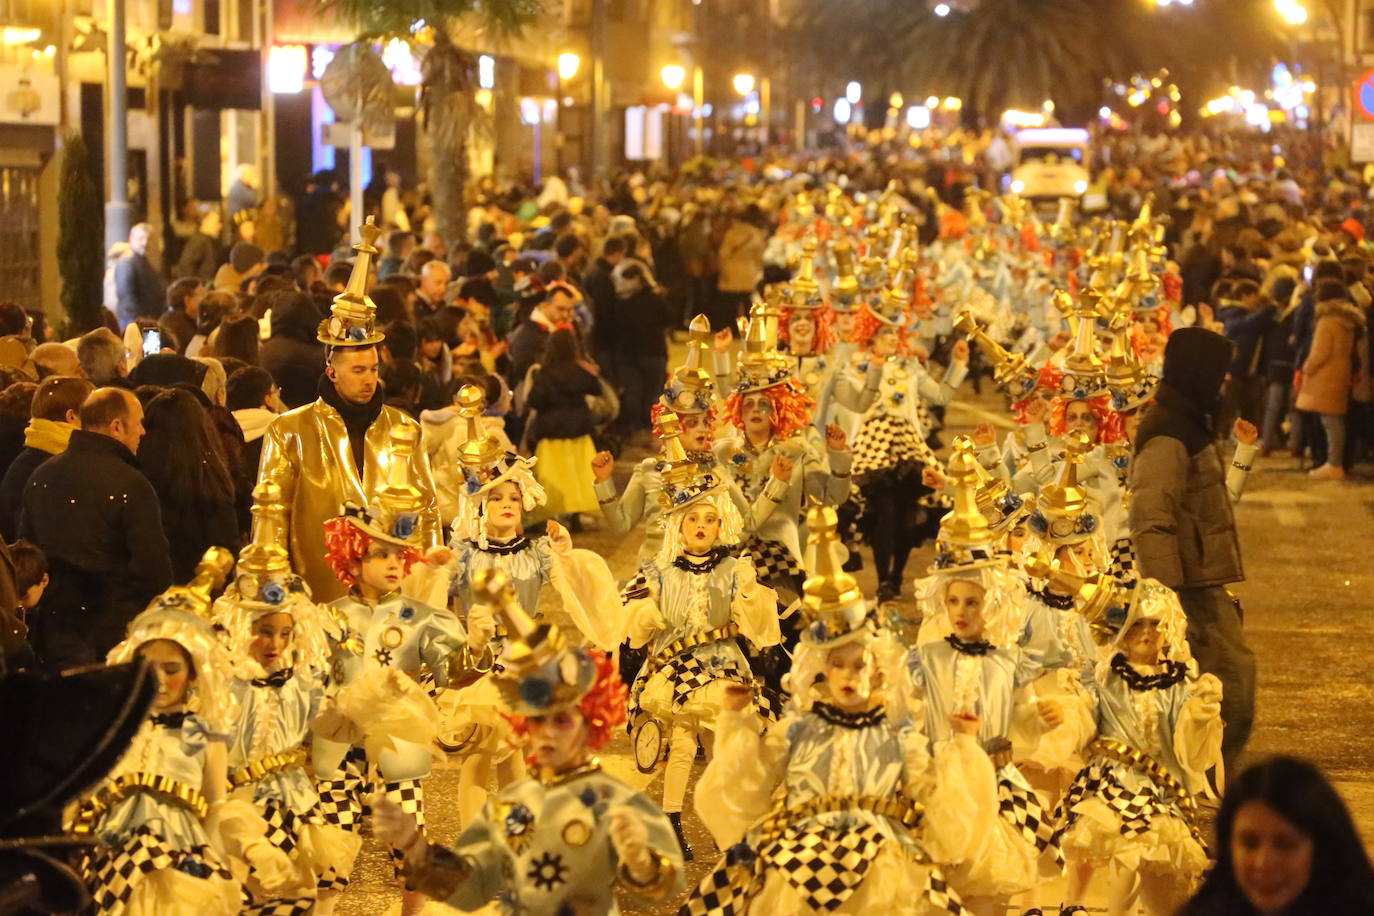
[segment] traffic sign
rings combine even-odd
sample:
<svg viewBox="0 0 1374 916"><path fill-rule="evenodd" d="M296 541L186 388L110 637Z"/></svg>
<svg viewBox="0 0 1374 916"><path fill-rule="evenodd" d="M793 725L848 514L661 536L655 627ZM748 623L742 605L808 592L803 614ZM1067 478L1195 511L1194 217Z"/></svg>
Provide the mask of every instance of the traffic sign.
<svg viewBox="0 0 1374 916"><path fill-rule="evenodd" d="M1374 69L1364 73L1354 85L1352 110L1357 117L1366 121L1374 122Z"/></svg>

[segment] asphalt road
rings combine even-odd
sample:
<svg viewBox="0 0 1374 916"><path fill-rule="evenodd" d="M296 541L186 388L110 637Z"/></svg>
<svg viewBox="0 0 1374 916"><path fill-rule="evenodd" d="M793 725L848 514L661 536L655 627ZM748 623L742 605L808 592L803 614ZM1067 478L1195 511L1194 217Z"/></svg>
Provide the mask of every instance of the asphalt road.
<svg viewBox="0 0 1374 916"><path fill-rule="evenodd" d="M1374 506L1374 480L1368 476L1341 483L1309 481L1295 460L1286 458L1261 459L1236 510L1248 580L1233 589L1243 602L1247 634L1259 663L1258 714L1247 760L1278 753L1298 754L1314 761L1330 775L1349 804L1366 842L1374 844L1374 653ZM399 896L391 886L390 868L381 849L368 839L348 891L336 912L356 916L398 912ZM434 842L449 842L456 836L456 767L441 764L426 784L429 833ZM602 552L618 577L626 577L634 570L638 535L621 538L593 528L575 537L577 545ZM966 386L961 403L951 406L946 439L1000 410L994 398L975 396ZM714 856L714 846L692 811L690 795L684 822L689 841L698 851L697 860L689 865L689 884L701 878ZM628 742L622 735L601 753L604 766L638 787L646 782L630 761ZM1059 904L1057 888L1050 886L1011 911L1019 914L1025 906ZM907 575L920 575L933 559L929 546L912 556ZM675 913L679 902L641 909L627 902L626 913ZM618 475L626 475L642 451L619 456ZM662 790L660 777L646 786L652 798ZM429 904L425 914L453 912L440 904ZM861 572L860 579L871 595L875 584Z"/></svg>

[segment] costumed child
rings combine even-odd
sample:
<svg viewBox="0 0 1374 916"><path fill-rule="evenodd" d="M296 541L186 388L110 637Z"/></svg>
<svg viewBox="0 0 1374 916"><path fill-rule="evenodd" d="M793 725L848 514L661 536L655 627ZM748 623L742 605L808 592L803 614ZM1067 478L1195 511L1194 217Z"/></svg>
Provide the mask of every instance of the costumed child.
<svg viewBox="0 0 1374 916"><path fill-rule="evenodd" d="M974 839L957 862L942 863L952 885L958 889L967 908L979 916L1002 915L1011 896L1029 890L1062 874L1062 863L1047 812L1013 761L1010 734L1017 698L1016 690L1041 674L1040 658L1018 646L1018 626L1024 615L1018 605L1025 600L1025 587L993 550L993 538L976 504L974 459L967 450L952 457L946 469L954 490L954 509L941 523L939 556L930 576L916 584L926 616L946 616L951 631L945 639L927 642L911 652L908 665L925 702L925 732L934 747L965 730L972 732L992 766L969 771L956 787L957 774L941 771L942 791L971 793L980 799L980 816L965 823ZM1034 711L1051 727L1062 721L1063 711L1054 700L1039 701Z"/></svg>
<svg viewBox="0 0 1374 916"><path fill-rule="evenodd" d="M406 886L458 909L472 912L500 899L503 911L539 916L618 914L617 891L648 901L662 901L681 889L682 857L669 822L650 800L603 770L594 755L625 717L625 688L615 673L615 663L601 652L570 646L555 625L536 623L519 605L512 585L499 570L483 570L473 577L474 600L496 610L508 635L495 679L515 730L529 749L533 775L507 786L487 801L479 817L466 827L452 847L428 843L414 817L392 801L377 797L373 803L373 834L404 852Z"/></svg>
<svg viewBox="0 0 1374 916"><path fill-rule="evenodd" d="M849 496L851 457L843 431L833 424L826 427L824 457L807 435L816 405L793 374L789 357L777 351L779 312L770 305L756 304L750 314L739 369L739 383L725 404L725 414L741 434L739 438L719 441L714 450L751 505L762 497L775 504L766 518L754 517L755 530L743 549L751 557L761 580L776 589L784 588L799 597L804 576L802 534L798 522L803 512L803 500L815 499L827 505L838 505Z"/></svg>
<svg viewBox="0 0 1374 916"><path fill-rule="evenodd" d="M659 553L624 589L627 634L631 648L645 647L647 658L631 688L630 714L636 761L642 771L653 772L667 747L662 805L681 841L681 813L699 741L710 755L711 734L724 692L731 683L754 687L755 679L737 639L741 636L758 649L777 645L781 640L775 591L758 581L750 558L731 555L740 537L741 522L723 482L708 473L703 475L683 450L671 422L664 429L663 543ZM690 860L692 852L683 840L684 853Z"/></svg>
<svg viewBox="0 0 1374 916"><path fill-rule="evenodd" d="M761 722L751 710L750 688L731 684L716 722L717 752L697 785L695 808L725 854L688 899L679 916L717 916L724 913L782 916L890 911L918 916L967 913L935 860L961 858L973 837L963 825L978 818L976 794L939 795L935 770L944 765L963 775L982 767L989 784L993 776L987 758L967 730L935 748L938 765L932 769L918 701L905 666L906 652L889 632L879 629L853 577L844 571L835 511L817 506L808 514L813 550L802 610L808 621L796 651L790 679L794 699L785 716L773 724Z"/></svg>
<svg viewBox="0 0 1374 916"><path fill-rule="evenodd" d="M711 354L712 342L709 319L699 314L690 323L685 363L673 371L652 411L656 434L661 432L661 422L669 413L675 416L685 450L704 472L711 471L720 479L729 480L729 475L712 449L715 438L716 387L706 364ZM609 531L622 536L642 522L645 530L638 554L641 563L651 560L661 548L662 527L659 523L662 463L661 457L649 456L636 465L623 491L617 494L613 478L614 458L610 452L600 452L591 462L598 500ZM730 482L730 495L746 525L746 532L753 532L756 517L766 519L777 505L760 493L751 505L737 486Z"/></svg>
<svg viewBox="0 0 1374 916"><path fill-rule="evenodd" d="M1212 674L1197 675L1186 641L1187 622L1175 592L1153 579L1136 582L1124 626L1114 643L1112 657L1097 667L1099 739L1089 748L1090 760L1068 791L1058 816L1064 852L1071 867L1063 914L1088 912L1080 904L1097 868L1106 868L1109 876L1109 915L1133 914L1139 901L1149 916L1163 916L1179 911L1208 863L1199 828L1196 797L1213 794L1206 775L1214 766L1219 790L1223 782L1221 684Z"/></svg>
<svg viewBox="0 0 1374 916"><path fill-rule="evenodd" d="M468 425L466 441L458 452L464 478L446 572L446 604L465 619L474 605L472 582L478 572L500 570L512 584L522 605L536 618L557 623L566 638L611 652L618 645L623 631L617 585L604 558L593 551L573 548L571 536L556 520L547 521L547 535L529 537L524 530L525 514L543 504L546 494L533 473L535 461L505 450L498 439L480 432L476 397L460 395L460 415ZM461 690L447 692L442 698L448 731L461 735L461 745L449 749L463 754L459 787L460 823L470 823L480 812L493 770L498 784L505 787L524 775L522 763L510 744L508 723L500 714L495 685L486 677ZM550 586L558 600L547 601L545 586Z"/></svg>
<svg viewBox="0 0 1374 916"><path fill-rule="evenodd" d="M215 618L231 651L248 671L229 682L239 712L228 737L228 775L232 796L250 802L269 825L268 840L290 858L294 873L289 885L268 893L255 873L240 876L253 901L242 912L289 916L332 912L334 890L316 890L322 878L327 889L333 875L348 873L359 850L361 837L328 822L322 813L315 779L307 771L309 727L324 698L330 659L329 635L335 622L312 600L302 579L292 571L289 554L282 542L286 514L279 486L266 480L254 490L252 541L239 554L234 581L214 605Z"/></svg>
<svg viewBox="0 0 1374 916"><path fill-rule="evenodd" d="M345 632L335 645L331 676L338 689L311 725L314 772L322 779L321 804L326 820L349 831L360 832L367 799L377 788L423 820L423 779L431 769L439 726L439 710L419 679L432 677L435 687L464 686L492 666L487 643L494 629L490 619L469 617L467 630L452 613L401 595L399 589L410 568L420 561L423 542L418 518L425 499L409 480L409 457L419 433L402 426L392 433L390 479L369 508L347 507L345 514L325 523L328 564L350 593L328 605ZM403 914L417 914L424 903L420 894L404 894ZM327 889L342 889L347 883L347 874L336 874Z"/></svg>
<svg viewBox="0 0 1374 916"><path fill-rule="evenodd" d="M264 884L275 885L291 876L290 862L264 838L266 826L247 803L226 801L226 736L236 714L228 683L234 665L208 621L212 590L223 581L234 559L227 551L212 547L187 586L168 589L130 623L126 639L110 651L107 662L118 665L142 658L157 677L158 689L148 717L127 751L102 783L78 806L73 832L93 835L100 843L82 864L97 912L111 916L231 916L240 912L242 888L228 867L230 857L245 860Z"/></svg>

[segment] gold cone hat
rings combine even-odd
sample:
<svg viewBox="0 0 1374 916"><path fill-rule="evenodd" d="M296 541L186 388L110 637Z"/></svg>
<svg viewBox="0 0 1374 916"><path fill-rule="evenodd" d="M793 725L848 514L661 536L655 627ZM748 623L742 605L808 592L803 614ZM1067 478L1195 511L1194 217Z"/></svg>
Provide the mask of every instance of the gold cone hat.
<svg viewBox="0 0 1374 916"><path fill-rule="evenodd" d="M334 298L331 308L331 316L323 320L318 329L317 338L323 343L336 347L357 347L379 343L386 337L376 326L376 306L366 294L373 260L381 254L375 244L382 231L370 215L367 220L359 229L361 242L352 249L357 253L348 282L344 290Z"/></svg>

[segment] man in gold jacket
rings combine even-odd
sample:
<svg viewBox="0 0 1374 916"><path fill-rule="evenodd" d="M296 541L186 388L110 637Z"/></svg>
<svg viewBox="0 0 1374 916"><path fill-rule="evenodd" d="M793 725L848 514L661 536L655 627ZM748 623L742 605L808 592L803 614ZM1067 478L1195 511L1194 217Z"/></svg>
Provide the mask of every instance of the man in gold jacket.
<svg viewBox="0 0 1374 916"><path fill-rule="evenodd" d="M309 585L315 600L323 604L347 593L325 561L324 522L343 514L345 505L369 506L372 495L387 482L391 454L389 445L394 427L409 425L420 435L418 423L404 412L384 405L377 344L383 337L375 327L375 307L365 293L370 261L378 252L374 244L378 230L370 222L362 227L363 244L354 247L358 254L347 289L334 299L331 317L321 323L318 338L330 346L327 366L319 385L319 397L315 402L285 413L272 422L265 435L258 481L278 484L287 508L288 541L293 567ZM425 495L420 524L425 550L440 546L442 529L429 462L422 448L412 454L409 480Z"/></svg>

